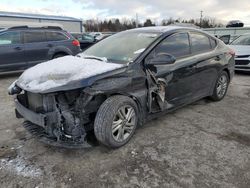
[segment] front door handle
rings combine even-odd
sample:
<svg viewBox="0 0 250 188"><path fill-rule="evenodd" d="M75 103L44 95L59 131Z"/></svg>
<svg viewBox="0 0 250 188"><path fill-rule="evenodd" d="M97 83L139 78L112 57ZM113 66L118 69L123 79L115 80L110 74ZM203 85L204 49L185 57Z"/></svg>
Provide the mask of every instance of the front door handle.
<svg viewBox="0 0 250 188"><path fill-rule="evenodd" d="M22 48L18 46L19 47L15 47L14 49L19 51L23 49Z"/></svg>
<svg viewBox="0 0 250 188"><path fill-rule="evenodd" d="M192 66L188 66L186 69L189 71L194 71L196 69L196 65L190 65Z"/></svg>
<svg viewBox="0 0 250 188"><path fill-rule="evenodd" d="M49 47L53 47L53 45L51 44L46 45Z"/></svg>
<svg viewBox="0 0 250 188"><path fill-rule="evenodd" d="M215 61L220 61L221 59L221 57L220 56L216 56L215 59Z"/></svg>

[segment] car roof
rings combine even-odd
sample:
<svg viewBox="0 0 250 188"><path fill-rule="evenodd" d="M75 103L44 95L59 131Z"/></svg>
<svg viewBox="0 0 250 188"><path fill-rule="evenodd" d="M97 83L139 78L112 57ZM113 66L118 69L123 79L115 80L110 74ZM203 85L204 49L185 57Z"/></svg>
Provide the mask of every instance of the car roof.
<svg viewBox="0 0 250 188"><path fill-rule="evenodd" d="M16 28L10 28L0 29L0 33L4 33L10 31L20 31L18 32L25 31L40 31L38 30L42 31L46 31L47 33L47 31L52 32L64 32L62 33L68 32L62 29L50 28L33 27L25 28L20 28L22 27L18 28L18 27Z"/></svg>
<svg viewBox="0 0 250 188"><path fill-rule="evenodd" d="M148 32L152 32L165 33L171 31L184 29L186 30L190 30L202 32L203 31L193 28L189 27L177 26L155 26L151 27L147 27L137 28L129 30L130 31L135 31Z"/></svg>
<svg viewBox="0 0 250 188"><path fill-rule="evenodd" d="M51 26L35 27L30 27L25 25L23 26L18 26L10 27L3 30L45 30L60 31L64 31L61 27L55 26Z"/></svg>

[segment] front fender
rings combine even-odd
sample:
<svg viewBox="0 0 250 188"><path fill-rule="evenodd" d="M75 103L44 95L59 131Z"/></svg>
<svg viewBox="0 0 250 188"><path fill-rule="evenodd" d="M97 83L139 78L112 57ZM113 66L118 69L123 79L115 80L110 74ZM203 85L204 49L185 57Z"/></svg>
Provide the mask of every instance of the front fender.
<svg viewBox="0 0 250 188"><path fill-rule="evenodd" d="M102 79L97 81L91 86L85 89L86 92L89 93L95 94L96 93L103 93L107 94L111 93L120 92L122 91L131 85L132 81L132 78L128 77L115 77L117 78L112 78Z"/></svg>

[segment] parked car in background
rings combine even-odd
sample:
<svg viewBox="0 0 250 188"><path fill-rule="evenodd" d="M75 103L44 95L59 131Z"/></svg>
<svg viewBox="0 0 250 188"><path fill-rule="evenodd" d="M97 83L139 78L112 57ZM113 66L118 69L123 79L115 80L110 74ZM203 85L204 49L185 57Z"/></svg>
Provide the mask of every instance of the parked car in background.
<svg viewBox="0 0 250 188"><path fill-rule="evenodd" d="M231 20L233 21L229 21L226 26L227 28L232 27L244 27L244 23L239 20Z"/></svg>
<svg viewBox="0 0 250 188"><path fill-rule="evenodd" d="M97 41L99 41L109 37L114 34L105 34L107 33L100 35L95 37Z"/></svg>
<svg viewBox="0 0 250 188"><path fill-rule="evenodd" d="M203 31L205 31L210 34L217 37L218 38L222 40L225 44L229 44L234 40L240 36L247 33L250 33L250 27L230 27L226 28L222 27L219 27L215 28L204 28Z"/></svg>
<svg viewBox="0 0 250 188"><path fill-rule="evenodd" d="M97 37L102 35L102 33L100 32L90 32L89 34L96 38Z"/></svg>
<svg viewBox="0 0 250 188"><path fill-rule="evenodd" d="M89 34L83 33L78 34L72 33L72 36L76 38L80 43L80 46L82 50L84 50L91 46L97 42L97 39L93 36Z"/></svg>
<svg viewBox="0 0 250 188"><path fill-rule="evenodd" d="M250 32L249 34L245 34L240 36L233 41L229 46L234 50L236 54L235 59L235 70L238 71L249 71L250 73Z"/></svg>
<svg viewBox="0 0 250 188"><path fill-rule="evenodd" d="M16 82L10 86L9 93L15 96L16 113L18 118L25 118L24 127L41 140L49 144L66 147L90 147L89 138L96 138L101 143L109 147L116 148L126 144L134 134L136 128L151 119L159 116L205 97L209 97L216 102L222 100L226 94L230 82L234 74L234 52L221 41L200 30L182 27L170 26L166 27L151 27L128 30L114 35L92 46L76 57L68 56L42 63L25 71Z"/></svg>
<svg viewBox="0 0 250 188"><path fill-rule="evenodd" d="M42 62L67 55L75 55L82 51L80 49L80 43L72 35L58 27L49 27L32 28L25 26L19 26L6 29L0 30L0 72L14 71L19 70L23 70Z"/></svg>

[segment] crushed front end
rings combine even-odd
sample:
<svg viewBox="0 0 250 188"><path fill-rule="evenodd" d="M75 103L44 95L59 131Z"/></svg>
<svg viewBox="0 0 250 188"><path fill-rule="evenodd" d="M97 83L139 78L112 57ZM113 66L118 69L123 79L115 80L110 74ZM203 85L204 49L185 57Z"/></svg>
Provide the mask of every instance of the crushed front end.
<svg viewBox="0 0 250 188"><path fill-rule="evenodd" d="M93 96L81 91L77 90L64 92L60 92L47 94L42 94L34 93L26 91L15 91L16 88L14 86L13 92L21 92L19 93L9 93L12 94L16 94L15 97L16 114L17 118L24 118L25 120L23 124L26 129L33 135L37 137L41 141L51 145L64 147L71 148L87 148L92 146L94 142L89 142L88 137L88 133L90 133L93 128L91 119L92 113L96 110L88 111L85 110L88 105L94 106L90 102ZM91 110L93 108L89 107L87 109Z"/></svg>

